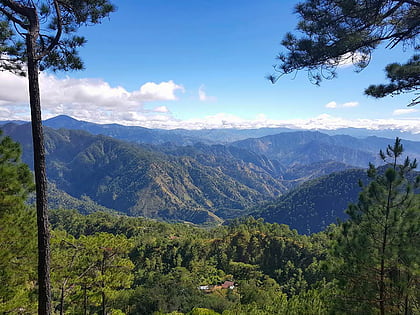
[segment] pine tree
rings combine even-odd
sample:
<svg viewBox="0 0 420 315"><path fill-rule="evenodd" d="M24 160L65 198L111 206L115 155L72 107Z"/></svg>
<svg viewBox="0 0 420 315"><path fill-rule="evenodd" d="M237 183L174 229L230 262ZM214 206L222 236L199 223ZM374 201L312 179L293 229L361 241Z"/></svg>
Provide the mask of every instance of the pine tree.
<svg viewBox="0 0 420 315"><path fill-rule="evenodd" d="M50 257L47 203L47 186L45 160L45 152L43 134L39 82L39 71L48 68L56 70L82 69L83 65L77 54L77 48L85 44L85 38L73 35L81 25L98 23L111 12L115 9L107 0L56 0L50 1L0 0L0 70L7 70L23 75L28 75L34 155L34 163L36 190L36 198L38 237L38 275L39 297L38 310L39 314L51 314L50 268Z"/></svg>
<svg viewBox="0 0 420 315"><path fill-rule="evenodd" d="M36 243L34 214L25 203L29 193L34 190L33 177L28 166L21 162L21 147L9 137L1 137L0 129L0 313L18 313L18 311L29 313L33 310L34 304L31 298L34 292L35 269L36 263L35 251Z"/></svg>
<svg viewBox="0 0 420 315"><path fill-rule="evenodd" d="M365 90L366 94L375 97L382 97L402 93L418 91L420 83L420 62L418 52L420 48L416 42L420 27L420 2L408 0L395 1L391 0L379 0L375 1L355 0L350 1L336 0L306 0L296 5L295 12L300 16L297 26L300 36L290 32L286 34L282 42L286 52L278 55L278 64L274 66L275 73L268 78L273 82L277 81L280 76L304 69L308 71L308 76L315 84L319 84L322 80L335 78L337 74L337 67L344 63L353 63L356 67L356 71L360 71L369 65L372 52L383 43L391 49L402 43L408 52L410 48L414 48L414 56L407 62L403 64L394 63L386 66L387 78L391 80L389 84L372 85ZM418 97L413 99L410 105L414 105L419 102Z"/></svg>
<svg viewBox="0 0 420 315"><path fill-rule="evenodd" d="M2 137L2 132L0 129L0 216L9 213L15 212L18 208L20 209L24 208L24 203L30 192L34 190L33 177L27 164L22 163L21 158L22 151L20 145L12 140L10 137Z"/></svg>
<svg viewBox="0 0 420 315"><path fill-rule="evenodd" d="M372 181L365 187L359 197L358 203L350 206L347 211L350 219L341 225L341 231L333 251L336 275L342 290L338 304L350 313L358 314L395 313L412 314L419 311L418 284L420 280L418 270L420 263L420 213L419 194L414 191L419 187L420 177L412 180L412 172L417 166L416 160L411 162L407 157L402 165L398 164L403 152L401 141L397 138L393 146L389 145L385 152L380 151L380 156L382 160L389 163L385 167L376 168L371 164L367 173Z"/></svg>

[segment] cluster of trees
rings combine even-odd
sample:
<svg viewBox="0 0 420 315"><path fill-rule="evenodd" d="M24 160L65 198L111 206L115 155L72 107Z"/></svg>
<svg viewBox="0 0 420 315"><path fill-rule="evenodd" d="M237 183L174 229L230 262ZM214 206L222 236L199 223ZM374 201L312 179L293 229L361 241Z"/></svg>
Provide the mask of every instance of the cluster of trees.
<svg viewBox="0 0 420 315"><path fill-rule="evenodd" d="M419 178L411 182L406 175L417 166L407 158L400 166L398 162L402 154L402 146L398 138L381 156L385 160L392 159L388 169L382 172L371 166L368 173L372 180L363 190L358 203L348 208L349 220L317 234L301 235L285 225L267 223L252 218L236 219L229 224L210 229L206 229L184 224L172 224L102 212L85 215L69 210L55 210L51 212L51 280L53 313L90 314L295 314L355 313L374 314L398 313L414 314L420 311L418 267L420 263L420 200L418 192ZM0 274L2 286L0 290L0 313L35 314L37 307L38 281L36 275L35 211L24 204L29 192L33 191L32 176L27 166L20 161L20 147L9 138L3 137L0 143L1 198L0 203ZM227 289L216 287L226 281L235 282L235 288ZM209 286L208 290L200 290L199 286Z"/></svg>

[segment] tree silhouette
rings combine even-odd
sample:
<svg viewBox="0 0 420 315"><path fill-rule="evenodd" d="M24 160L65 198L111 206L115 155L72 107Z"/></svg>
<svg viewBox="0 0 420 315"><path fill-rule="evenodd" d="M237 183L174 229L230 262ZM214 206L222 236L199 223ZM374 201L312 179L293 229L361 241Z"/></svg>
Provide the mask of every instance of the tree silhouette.
<svg viewBox="0 0 420 315"><path fill-rule="evenodd" d="M420 1L402 0L398 1L390 0L369 1L363 0L346 1L338 0L307 0L295 6L295 11L299 16L297 30L302 33L301 38L290 32L284 36L282 43L287 53L280 53L277 58L279 63L274 66L275 73L268 77L274 84L282 75L292 73L299 70L307 70L310 80L317 85L324 79L331 79L336 77L336 70L340 64L352 62L356 66L356 70L360 71L367 67L371 58L371 53L383 42L387 48L393 48L400 44L405 45L406 49L412 47L416 53L419 49L415 42L420 30ZM390 81L389 84L372 85L365 90L366 94L377 98L402 93L418 91L420 83L420 61L417 53L405 64L392 63L386 67L387 76ZM420 100L416 96L409 105L416 105Z"/></svg>

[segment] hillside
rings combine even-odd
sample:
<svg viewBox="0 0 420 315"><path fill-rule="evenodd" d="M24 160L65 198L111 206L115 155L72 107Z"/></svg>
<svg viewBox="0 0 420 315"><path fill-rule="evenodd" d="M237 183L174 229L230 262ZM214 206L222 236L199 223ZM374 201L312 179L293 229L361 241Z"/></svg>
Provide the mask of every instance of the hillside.
<svg viewBox="0 0 420 315"><path fill-rule="evenodd" d="M373 136L362 139L344 135L338 135L330 136L321 132L299 131L267 136L259 138L242 140L230 144L233 146L245 149L278 161L284 165L288 166L301 165L308 165L322 161L333 161L357 167L366 167L370 162L374 163L378 163L378 153L380 149L384 149L392 140ZM420 158L420 147L419 142L404 140L403 143L406 154L413 158Z"/></svg>
<svg viewBox="0 0 420 315"><path fill-rule="evenodd" d="M47 158L47 172L49 180L62 190L74 197L87 196L100 205L132 215L137 215L168 220L182 220L200 223L211 221L221 221L212 212L223 209L222 214L239 211L250 205L278 196L286 190L281 181L272 177L264 168L270 166L269 161L259 160L255 156L255 164L250 161L245 162L222 150L211 150L203 145L202 155L206 156L207 162L202 158L197 158L200 154L168 154L162 149L131 144L103 136L95 136L82 131L45 128L45 139ZM31 142L29 125L6 125L4 131L22 144L24 151L23 160L31 165ZM208 161L219 161L213 165ZM221 161L230 162L224 165ZM263 166L264 161L267 165Z"/></svg>
<svg viewBox="0 0 420 315"><path fill-rule="evenodd" d="M127 214L171 221L187 221L195 223L215 223L247 214L249 208L253 208L253 215L261 217L270 222L286 223L304 233L319 231L342 215L349 202L354 201L359 190L358 179L364 177L363 170L355 170L355 166L366 167L370 161L374 161L378 151L389 143L388 139L372 137L361 139L344 136L330 136L317 132L290 132L254 139L249 139L226 145L212 145L200 143L183 146L168 143L160 145L130 143L101 135L93 135L85 131L45 128L45 138L48 178L58 191L51 193L53 207L73 207L84 213L89 213L101 206ZM29 124L8 124L3 126L4 132L23 145L23 160L30 165L32 160L31 130ZM420 147L417 142L403 141L408 155L413 159L420 154Z"/></svg>
<svg viewBox="0 0 420 315"><path fill-rule="evenodd" d="M83 195L78 198L74 197L63 191L57 188L56 185L50 182L48 185L48 209L73 209L77 210L81 214L85 215L97 212L112 213L116 213L116 211L105 207L98 204L86 195ZM34 192L28 201L31 204L35 204L35 194Z"/></svg>
<svg viewBox="0 0 420 315"><path fill-rule="evenodd" d="M45 126L55 129L62 129L83 130L95 135L106 135L118 139L131 142L154 144L161 144L169 142L174 144L181 145L191 144L200 141L199 138L187 134L185 135L180 134L171 131L159 129L152 129L136 126L127 126L116 124L97 124L89 122L81 121L65 115L61 115L49 119L44 122Z"/></svg>
<svg viewBox="0 0 420 315"><path fill-rule="evenodd" d="M288 224L292 229L297 229L299 233L315 233L323 230L329 225L333 223L337 223L337 219L346 219L344 211L350 203L356 202L361 189L358 183L361 179L365 184L367 181L366 171L362 169L351 169L344 171L335 173L313 180L307 182L280 197L275 202L269 202L259 207L255 208L251 211L251 216L263 218L266 222Z"/></svg>

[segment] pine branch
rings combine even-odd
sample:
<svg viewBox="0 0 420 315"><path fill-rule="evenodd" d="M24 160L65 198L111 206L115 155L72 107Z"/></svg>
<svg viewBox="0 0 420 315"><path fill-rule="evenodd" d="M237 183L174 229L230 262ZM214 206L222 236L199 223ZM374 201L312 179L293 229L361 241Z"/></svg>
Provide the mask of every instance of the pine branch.
<svg viewBox="0 0 420 315"><path fill-rule="evenodd" d="M25 24L22 20L20 20L14 16L4 8L0 7L1 14L2 12L7 18L20 26L25 29L28 30L29 26Z"/></svg>

